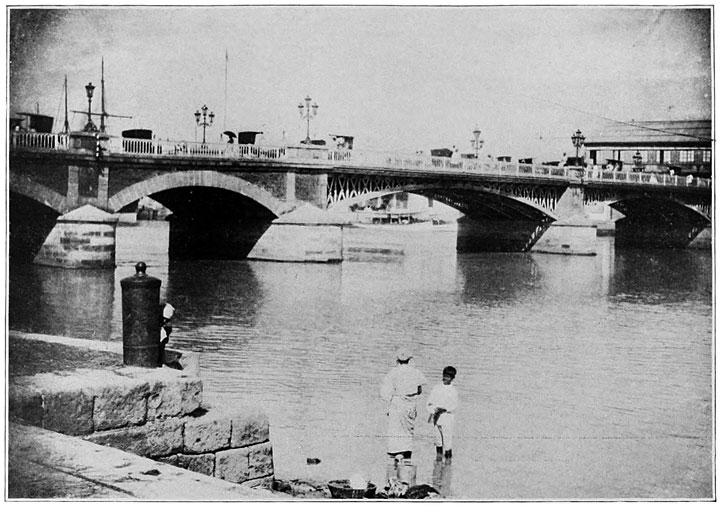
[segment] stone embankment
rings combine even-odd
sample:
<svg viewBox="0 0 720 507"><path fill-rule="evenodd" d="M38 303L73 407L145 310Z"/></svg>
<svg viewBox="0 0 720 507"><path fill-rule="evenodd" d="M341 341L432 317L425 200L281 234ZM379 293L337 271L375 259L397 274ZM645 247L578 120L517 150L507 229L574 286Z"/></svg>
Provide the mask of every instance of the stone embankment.
<svg viewBox="0 0 720 507"><path fill-rule="evenodd" d="M34 426L81 439L85 442L108 446L201 474L250 487L271 487L274 477L273 457L268 417L253 407L235 407L230 411L203 399L203 384L197 374L198 364L196 355L186 353L180 362L186 364L186 369L180 370L165 367L154 369L122 366L121 355L117 367L100 369L77 369L11 377L9 389L9 413L11 422Z"/></svg>

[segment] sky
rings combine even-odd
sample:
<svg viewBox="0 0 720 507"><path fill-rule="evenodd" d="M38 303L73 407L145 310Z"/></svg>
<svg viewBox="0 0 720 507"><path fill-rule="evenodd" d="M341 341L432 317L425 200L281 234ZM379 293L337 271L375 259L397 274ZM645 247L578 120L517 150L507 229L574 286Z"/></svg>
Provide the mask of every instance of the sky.
<svg viewBox="0 0 720 507"><path fill-rule="evenodd" d="M318 106L318 115L310 121L311 138L323 138L335 134L355 136L355 149L412 152L456 146L463 152L472 153L473 129L479 127L484 144L480 153L557 160L563 152L573 152L570 136L579 128L589 141L614 121L705 119L712 118L712 13L710 7L468 6L305 6L301 4L268 6L164 7L29 9L10 10L9 112L36 111L56 117L56 131L62 128L64 109L63 80L67 74L69 110L88 110L84 86L91 80L97 87L92 111L100 111L101 59L105 63L106 112L133 119L108 118L108 131L115 135L128 128L149 128L161 139L192 140L202 136L193 114L205 104L216 116L206 133L208 141L219 141L222 131L260 130L265 144L296 143L305 138L307 123L299 116L298 105L308 94ZM81 129L87 116L70 112L71 129Z"/></svg>

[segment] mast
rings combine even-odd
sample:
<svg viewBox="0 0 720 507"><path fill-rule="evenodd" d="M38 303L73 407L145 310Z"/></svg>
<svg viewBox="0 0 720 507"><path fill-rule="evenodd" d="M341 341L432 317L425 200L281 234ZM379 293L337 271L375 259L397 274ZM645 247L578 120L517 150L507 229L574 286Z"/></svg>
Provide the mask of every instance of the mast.
<svg viewBox="0 0 720 507"><path fill-rule="evenodd" d="M224 118L223 131L227 130L226 126L227 114L227 83L228 61L228 52L226 47L225 60L225 85L224 108Z"/></svg>
<svg viewBox="0 0 720 507"><path fill-rule="evenodd" d="M64 104L65 108L64 113L64 120L63 133L67 134L69 131L68 108L67 85L67 75L65 75L64 86Z"/></svg>
<svg viewBox="0 0 720 507"><path fill-rule="evenodd" d="M102 57L101 64L101 111L100 128L100 132L105 134L105 118L107 114L105 110L105 97L104 74L104 57Z"/></svg>

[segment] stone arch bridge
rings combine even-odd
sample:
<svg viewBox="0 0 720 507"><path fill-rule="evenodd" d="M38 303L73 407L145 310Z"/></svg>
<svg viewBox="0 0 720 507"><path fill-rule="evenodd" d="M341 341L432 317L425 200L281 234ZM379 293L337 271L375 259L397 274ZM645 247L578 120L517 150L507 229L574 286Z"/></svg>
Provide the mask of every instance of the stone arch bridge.
<svg viewBox="0 0 720 507"><path fill-rule="evenodd" d="M279 260L341 261L342 221L335 212L373 196L403 191L427 196L456 208L464 214L458 226L457 249L463 251L530 251L551 227L587 227L585 205L598 202L608 203L625 217L616 223L618 245L662 247L684 247L710 223L711 183L661 175L661 182L645 174L605 173L580 169L506 163L476 164L472 160L453 167L448 160L299 148L248 148L205 145L198 150L177 150L177 146L154 146L132 151L124 145L98 157L93 150L69 147L72 143L58 139L45 146L13 142L10 151L10 256L34 258L39 263L71 267L114 266L114 238L117 213L134 209L138 200L147 195L170 209L170 258L259 258Z"/></svg>

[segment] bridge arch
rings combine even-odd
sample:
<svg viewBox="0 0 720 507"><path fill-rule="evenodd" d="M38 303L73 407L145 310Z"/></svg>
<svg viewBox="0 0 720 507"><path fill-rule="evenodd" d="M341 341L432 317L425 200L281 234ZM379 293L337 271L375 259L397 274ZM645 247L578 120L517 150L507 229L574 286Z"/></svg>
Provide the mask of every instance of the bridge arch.
<svg viewBox="0 0 720 507"><path fill-rule="evenodd" d="M447 185L409 184L389 187L378 190L362 192L330 204L329 209L335 209L348 207L366 200L398 192L407 192L430 197L468 215L483 216L493 216L504 215L503 218L514 219L531 218L546 221L555 221L559 219L553 211L562 192L552 196L525 197L504 193L502 189L463 183Z"/></svg>
<svg viewBox="0 0 720 507"><path fill-rule="evenodd" d="M65 197L41 184L34 182L28 178L16 175L11 172L9 177L10 187L9 191L22 195L47 207L61 215L67 211L66 201Z"/></svg>
<svg viewBox="0 0 720 507"><path fill-rule="evenodd" d="M672 248L684 248L704 229L711 224L711 220L703 211L672 197L656 197L644 195L626 197L607 203L614 209L620 212L623 216L615 221L616 246Z"/></svg>
<svg viewBox="0 0 720 507"><path fill-rule="evenodd" d="M240 194L253 200L266 208L277 217L285 213L291 208L288 204L276 198L272 194L258 186L236 176L209 170L190 170L163 174L131 185L111 196L108 201L108 208L113 212L117 212L129 204L136 201L145 196L171 189L185 187L202 187L223 189Z"/></svg>
<svg viewBox="0 0 720 507"><path fill-rule="evenodd" d="M607 201L607 205L627 216L634 213L651 211L658 214L672 214L681 213L689 219L710 225L712 220L706 211L707 206L694 206L673 197L659 197L641 196L633 196L617 198Z"/></svg>

